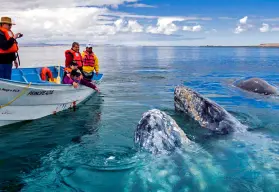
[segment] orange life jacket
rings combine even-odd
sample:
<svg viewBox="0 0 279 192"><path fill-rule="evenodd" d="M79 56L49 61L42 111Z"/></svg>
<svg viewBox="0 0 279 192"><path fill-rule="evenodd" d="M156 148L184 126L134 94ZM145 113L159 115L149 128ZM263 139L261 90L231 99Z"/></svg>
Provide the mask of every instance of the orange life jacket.
<svg viewBox="0 0 279 192"><path fill-rule="evenodd" d="M65 67L64 70L67 74L70 74L72 71L73 70L69 67ZM81 73L81 72L78 68L77 71Z"/></svg>
<svg viewBox="0 0 279 192"><path fill-rule="evenodd" d="M42 80L45 81L47 80L47 75L48 77L48 78L52 80L53 82L53 77L52 73L50 69L46 67L44 67L43 69L42 67L41 74L40 75Z"/></svg>
<svg viewBox="0 0 279 192"><path fill-rule="evenodd" d="M84 53L83 66L89 66L94 67L95 63L95 59L93 51L91 54L86 51L84 51L85 55Z"/></svg>
<svg viewBox="0 0 279 192"><path fill-rule="evenodd" d="M78 65L78 67L82 67L82 57L80 53L78 52L76 52L71 49L70 50L66 50L65 53L65 58L67 54L70 53L73 55L73 61L75 61Z"/></svg>
<svg viewBox="0 0 279 192"><path fill-rule="evenodd" d="M13 53L17 52L18 50L17 42L15 41L12 46L12 47L7 50L2 50L0 47L0 54ZM8 40L14 36L13 32L9 30L5 29L7 28L0 27L0 31L4 34L7 40Z"/></svg>
<svg viewBox="0 0 279 192"><path fill-rule="evenodd" d="M64 70L66 73L71 73L72 69L69 67L65 67Z"/></svg>

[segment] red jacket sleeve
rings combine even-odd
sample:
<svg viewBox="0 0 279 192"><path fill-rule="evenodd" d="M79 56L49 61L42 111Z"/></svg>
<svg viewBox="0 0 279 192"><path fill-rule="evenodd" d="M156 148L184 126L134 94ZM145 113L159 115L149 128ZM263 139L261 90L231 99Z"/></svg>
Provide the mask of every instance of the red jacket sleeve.
<svg viewBox="0 0 279 192"><path fill-rule="evenodd" d="M73 60L73 55L69 52L67 53L66 54L65 67L69 67L70 65Z"/></svg>

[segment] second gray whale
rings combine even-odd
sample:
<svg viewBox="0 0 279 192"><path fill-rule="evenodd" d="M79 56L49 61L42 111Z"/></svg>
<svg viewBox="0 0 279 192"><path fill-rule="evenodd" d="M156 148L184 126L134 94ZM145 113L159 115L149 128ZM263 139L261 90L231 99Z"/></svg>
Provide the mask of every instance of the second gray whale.
<svg viewBox="0 0 279 192"><path fill-rule="evenodd" d="M271 95L278 95L278 91L276 87L273 86L266 81L262 79L254 77L252 78L250 78L236 81L234 84L237 87L243 90L245 90L249 92L258 93L256 94Z"/></svg>

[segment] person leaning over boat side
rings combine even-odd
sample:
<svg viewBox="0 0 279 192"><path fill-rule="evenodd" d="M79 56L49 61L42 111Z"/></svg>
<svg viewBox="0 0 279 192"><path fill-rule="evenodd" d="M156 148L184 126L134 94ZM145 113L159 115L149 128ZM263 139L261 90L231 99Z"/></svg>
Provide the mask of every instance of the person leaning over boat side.
<svg viewBox="0 0 279 192"><path fill-rule="evenodd" d="M79 84L81 84L85 86L89 87L97 91L98 92L100 92L96 85L95 85L92 83L88 81L84 80L80 78L81 74L78 69L73 69L70 73L65 76L63 80L63 84L71 84L75 87L73 88L77 88Z"/></svg>
<svg viewBox="0 0 279 192"><path fill-rule="evenodd" d="M92 46L91 44L87 44L86 47L86 51L85 49L82 53L82 57L83 67L82 69L83 77L87 80L91 81L94 75L94 71L95 71L97 76L98 76L99 70L99 66L98 59L96 55L92 50Z"/></svg>
<svg viewBox="0 0 279 192"><path fill-rule="evenodd" d="M78 68L76 63L74 62L73 61L70 65L70 67L66 69L65 76L64 74L63 80L63 84L73 84L74 87L77 88L79 83L80 84L88 87L89 87L97 91L98 92L100 92L100 90L91 82L83 79L80 71ZM78 83L76 82L74 82L70 79L72 79L71 73L73 72L71 71L75 71L79 74L78 79L79 79Z"/></svg>
<svg viewBox="0 0 279 192"><path fill-rule="evenodd" d="M12 31L11 30L12 25L16 24L13 24L11 18L7 17L1 17L0 24L0 78L8 79L10 80L11 78L13 62L14 62L15 67L18 68L18 64L16 60L16 54L15 54L18 50L17 42L16 39L22 37L22 33L18 33L14 35Z"/></svg>
<svg viewBox="0 0 279 192"><path fill-rule="evenodd" d="M69 67L70 65L73 61L77 63L79 69L82 71L82 65L83 67L82 61L82 57L79 51L79 43L75 42L72 43L72 48L68 50L65 51L65 68Z"/></svg>
<svg viewBox="0 0 279 192"><path fill-rule="evenodd" d="M67 68L66 66L64 70L64 74L63 78L68 74L70 74L72 70L77 69L79 73L80 72L81 74L81 72L78 68L78 64L74 61L72 61ZM82 74L81 77L82 78L83 78Z"/></svg>

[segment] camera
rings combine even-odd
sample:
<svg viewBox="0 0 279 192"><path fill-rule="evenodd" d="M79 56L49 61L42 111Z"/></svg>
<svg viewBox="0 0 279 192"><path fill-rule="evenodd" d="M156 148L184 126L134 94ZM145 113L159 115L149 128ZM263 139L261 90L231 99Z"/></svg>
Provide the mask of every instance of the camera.
<svg viewBox="0 0 279 192"><path fill-rule="evenodd" d="M18 36L18 38L20 38L24 35L20 33Z"/></svg>

